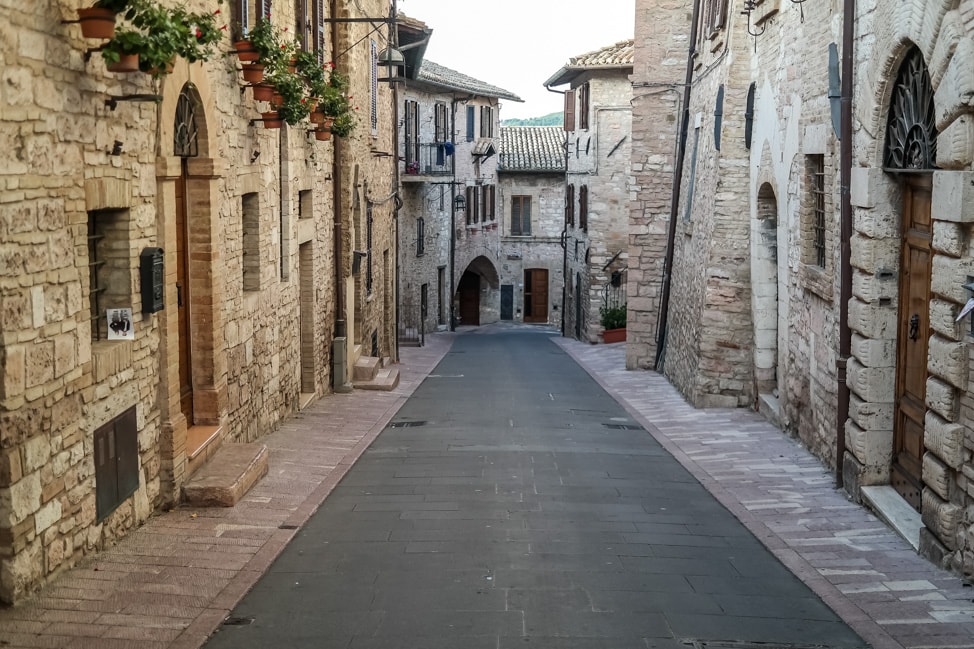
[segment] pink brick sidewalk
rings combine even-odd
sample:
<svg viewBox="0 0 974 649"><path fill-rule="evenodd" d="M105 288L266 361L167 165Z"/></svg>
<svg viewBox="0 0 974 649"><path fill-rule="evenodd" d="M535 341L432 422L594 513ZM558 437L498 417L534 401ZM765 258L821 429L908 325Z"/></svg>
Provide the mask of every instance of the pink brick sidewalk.
<svg viewBox="0 0 974 649"><path fill-rule="evenodd" d="M116 545L63 574L25 605L0 610L0 645L6 649L45 647L61 649L198 649L258 579L298 530L448 350L453 334L428 335L426 347L401 349L400 385L392 392L361 391L326 396L292 418L263 440L270 452L270 471L235 508L181 508L155 516Z"/></svg>
<svg viewBox="0 0 974 649"><path fill-rule="evenodd" d="M626 372L624 345L591 345L564 338L553 339L567 351L712 493L794 572L875 649L949 649L974 648L974 590L955 575L944 572L916 554L910 545L864 508L849 501L843 492L834 488L834 479L813 455L752 411L740 409L694 410L665 379L653 372Z"/></svg>

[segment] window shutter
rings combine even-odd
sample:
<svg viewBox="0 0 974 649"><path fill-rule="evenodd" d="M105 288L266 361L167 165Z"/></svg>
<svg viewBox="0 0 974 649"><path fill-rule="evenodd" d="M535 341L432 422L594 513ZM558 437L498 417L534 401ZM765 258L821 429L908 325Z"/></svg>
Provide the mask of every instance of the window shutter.
<svg viewBox="0 0 974 649"><path fill-rule="evenodd" d="M511 206L511 234L516 235L520 234L520 223L521 213L520 197L516 196L512 197Z"/></svg>
<svg viewBox="0 0 974 649"><path fill-rule="evenodd" d="M579 94L578 119L578 124L580 129L587 130L589 127L589 112L590 86L588 82L587 82L578 89Z"/></svg>
<svg viewBox="0 0 974 649"><path fill-rule="evenodd" d="M575 91L570 90L565 92L564 99L564 131L575 131Z"/></svg>
<svg viewBox="0 0 974 649"><path fill-rule="evenodd" d="M260 4L259 8L260 12L259 17L264 17L266 18L271 16L272 7L271 6L271 0L259 0Z"/></svg>
<svg viewBox="0 0 974 649"><path fill-rule="evenodd" d="M314 0L313 30L314 38L313 46L317 54L317 59L319 64L324 64L325 44L324 0Z"/></svg>
<svg viewBox="0 0 974 649"><path fill-rule="evenodd" d="M569 184L566 189L565 222L567 227L574 227L575 219L575 187L573 184Z"/></svg>
<svg viewBox="0 0 974 649"><path fill-rule="evenodd" d="M472 220L475 196L473 192L474 188L473 186L466 186L466 224L471 225L473 221Z"/></svg>
<svg viewBox="0 0 974 649"><path fill-rule="evenodd" d="M588 218L588 191L587 186L584 185L579 188L579 226L583 231L587 231L588 227L587 216Z"/></svg>
<svg viewBox="0 0 974 649"><path fill-rule="evenodd" d="M529 196L523 197L522 214L522 234L527 235L531 235L531 200Z"/></svg>
<svg viewBox="0 0 974 649"><path fill-rule="evenodd" d="M491 222L496 219L496 186L491 184L490 188L490 207L489 212Z"/></svg>
<svg viewBox="0 0 974 649"><path fill-rule="evenodd" d="M475 137L475 110L473 106L467 106L466 117L467 115L466 126L466 133L467 141L470 142L474 141Z"/></svg>

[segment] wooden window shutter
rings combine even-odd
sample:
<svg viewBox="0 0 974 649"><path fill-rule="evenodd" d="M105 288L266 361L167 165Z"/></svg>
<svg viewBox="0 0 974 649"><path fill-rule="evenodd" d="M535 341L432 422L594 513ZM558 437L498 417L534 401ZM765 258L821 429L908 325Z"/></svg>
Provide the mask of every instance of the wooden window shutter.
<svg viewBox="0 0 974 649"><path fill-rule="evenodd" d="M475 110L473 106L467 106L466 114L467 118L466 123L466 137L468 142L474 141L475 137Z"/></svg>
<svg viewBox="0 0 974 649"><path fill-rule="evenodd" d="M530 196L525 196L523 199L521 214L522 234L527 235L531 235L531 200Z"/></svg>
<svg viewBox="0 0 974 649"><path fill-rule="evenodd" d="M575 131L575 91L570 90L565 92L564 99L564 131Z"/></svg>
<svg viewBox="0 0 974 649"><path fill-rule="evenodd" d="M588 230L588 187L584 185L579 188L579 227L584 231Z"/></svg>
<svg viewBox="0 0 974 649"><path fill-rule="evenodd" d="M521 228L520 224L521 216L521 205L519 196L513 196L511 203L511 220L510 229L512 235L517 235L521 233Z"/></svg>
<svg viewBox="0 0 974 649"><path fill-rule="evenodd" d="M473 221L472 219L473 215L475 196L473 186L466 186L466 224L471 225Z"/></svg>
<svg viewBox="0 0 974 649"><path fill-rule="evenodd" d="M496 186L491 184L490 188L490 198L489 202L490 206L489 212L490 220L496 220Z"/></svg>
<svg viewBox="0 0 974 649"><path fill-rule="evenodd" d="M590 86L588 81L579 88L578 122L579 128L584 130L589 128L589 112Z"/></svg>
<svg viewBox="0 0 974 649"><path fill-rule="evenodd" d="M574 184L569 184L566 189L565 220L566 226L574 227L575 219L575 188Z"/></svg>
<svg viewBox="0 0 974 649"><path fill-rule="evenodd" d="M313 47L317 54L317 59L320 65L325 63L325 48L326 42L325 33L325 24L324 19L325 15L324 8L324 0L314 0L313 11L313 24L312 28L314 37Z"/></svg>
<svg viewBox="0 0 974 649"><path fill-rule="evenodd" d="M259 0L259 8L260 12L258 17L270 17L272 9L271 4L272 4L271 0Z"/></svg>

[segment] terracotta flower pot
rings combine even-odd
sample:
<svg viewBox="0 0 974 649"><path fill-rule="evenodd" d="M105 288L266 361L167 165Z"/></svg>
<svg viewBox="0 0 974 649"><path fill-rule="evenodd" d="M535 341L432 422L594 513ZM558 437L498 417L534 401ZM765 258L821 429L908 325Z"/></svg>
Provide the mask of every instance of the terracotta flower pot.
<svg viewBox="0 0 974 649"><path fill-rule="evenodd" d="M106 67L109 72L139 72L139 54L122 54L118 62L108 64Z"/></svg>
<svg viewBox="0 0 974 649"><path fill-rule="evenodd" d="M272 85L261 83L256 83L252 88L254 99L258 101L271 101L274 91L273 86Z"/></svg>
<svg viewBox="0 0 974 649"><path fill-rule="evenodd" d="M626 340L626 328L620 328L616 329L612 329L602 331L603 342L607 344L627 341Z"/></svg>
<svg viewBox="0 0 974 649"><path fill-rule="evenodd" d="M265 65L258 63L249 63L242 66L242 74L245 81L252 84L259 83L263 80Z"/></svg>
<svg viewBox="0 0 974 649"><path fill-rule="evenodd" d="M322 112L312 111L309 116L310 122L317 125L324 123L326 116Z"/></svg>
<svg viewBox="0 0 974 649"><path fill-rule="evenodd" d="M94 39L110 39L114 36L115 28L116 14L110 10L98 7L92 7L88 8L81 8L77 10L82 33L85 38Z"/></svg>
<svg viewBox="0 0 974 649"><path fill-rule="evenodd" d="M281 128L283 124L283 121L277 111L268 112L262 113L262 120L264 128L273 129Z"/></svg>
<svg viewBox="0 0 974 649"><path fill-rule="evenodd" d="M259 60L259 53L250 40L242 40L234 42L234 45L238 58L242 62L251 62Z"/></svg>
<svg viewBox="0 0 974 649"><path fill-rule="evenodd" d="M331 131L319 128L314 131L316 140L321 141L326 141L331 139L332 135Z"/></svg>

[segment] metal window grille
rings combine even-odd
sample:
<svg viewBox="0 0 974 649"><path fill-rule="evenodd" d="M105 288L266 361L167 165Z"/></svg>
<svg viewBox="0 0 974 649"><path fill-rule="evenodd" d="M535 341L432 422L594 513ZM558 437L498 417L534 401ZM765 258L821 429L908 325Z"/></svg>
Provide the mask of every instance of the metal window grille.
<svg viewBox="0 0 974 649"><path fill-rule="evenodd" d="M826 264L826 225L825 192L825 179L824 156L815 156L812 163L811 188L813 215L813 247L816 265L823 268Z"/></svg>
<svg viewBox="0 0 974 649"><path fill-rule="evenodd" d="M102 340L101 319L105 311L102 302L102 297L106 290L100 281L100 270L106 263L99 255L99 243L106 237L101 230L97 212L91 212L88 219L88 234L87 239L88 247L89 287L89 317L91 328L92 340Z"/></svg>

